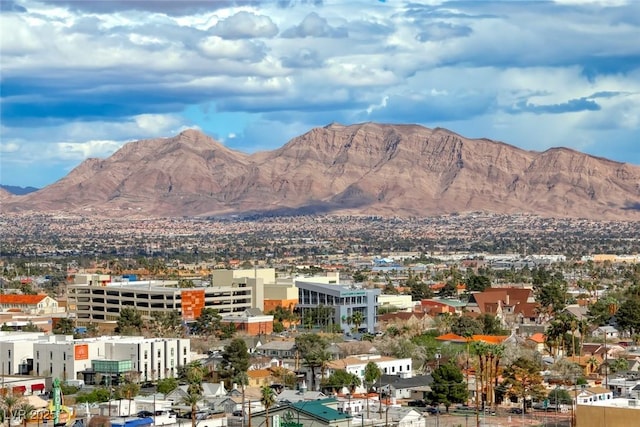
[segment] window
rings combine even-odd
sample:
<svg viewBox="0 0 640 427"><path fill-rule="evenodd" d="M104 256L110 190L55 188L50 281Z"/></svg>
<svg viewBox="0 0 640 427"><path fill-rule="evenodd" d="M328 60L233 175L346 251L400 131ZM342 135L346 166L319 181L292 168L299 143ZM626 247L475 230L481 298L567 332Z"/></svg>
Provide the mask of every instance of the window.
<svg viewBox="0 0 640 427"><path fill-rule="evenodd" d="M144 359L147 360L148 358L148 352L146 349L144 352Z"/></svg>
<svg viewBox="0 0 640 427"><path fill-rule="evenodd" d="M48 358L53 359L53 353L54 352L50 351L50 357Z"/></svg>
<svg viewBox="0 0 640 427"><path fill-rule="evenodd" d="M157 353L157 357L160 358L161 356L161 350L158 350Z"/></svg>
<svg viewBox="0 0 640 427"><path fill-rule="evenodd" d="M36 351L36 358L39 359L40 357L40 352L38 351Z"/></svg>
<svg viewBox="0 0 640 427"><path fill-rule="evenodd" d="M63 352L63 360L66 361L66 352Z"/></svg>
<svg viewBox="0 0 640 427"><path fill-rule="evenodd" d="M186 348L187 347L183 348L183 355L185 355L186 357L187 352Z"/></svg>
<svg viewBox="0 0 640 427"><path fill-rule="evenodd" d="M11 358L11 351L9 348L8 353L8 358Z"/></svg>
<svg viewBox="0 0 640 427"><path fill-rule="evenodd" d="M174 348L171 348L170 355L173 356L174 356Z"/></svg>

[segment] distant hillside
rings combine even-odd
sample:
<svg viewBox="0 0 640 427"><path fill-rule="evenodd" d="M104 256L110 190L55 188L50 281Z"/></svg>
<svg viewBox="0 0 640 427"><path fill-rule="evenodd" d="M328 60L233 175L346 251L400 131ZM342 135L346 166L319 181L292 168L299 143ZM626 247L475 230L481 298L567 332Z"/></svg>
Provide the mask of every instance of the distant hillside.
<svg viewBox="0 0 640 427"><path fill-rule="evenodd" d="M39 190L38 188L32 187L22 187L18 186L2 185L0 183L0 188L5 190L10 193L14 195L25 195Z"/></svg>
<svg viewBox="0 0 640 427"><path fill-rule="evenodd" d="M365 123L348 126L334 124L314 129L290 141L279 149L250 155L231 150L198 131L189 130L171 138L143 140L127 144L107 159L88 159L59 181L39 191L4 202L4 209L69 211L106 215L205 216L239 214L287 215L323 213L393 216L426 216L460 212L484 211L504 214L527 213L551 217L581 217L595 219L640 219L640 167L591 156L567 148L555 148L542 152L527 151L504 143L483 139L469 139L444 129L429 129L416 125L396 125Z"/></svg>

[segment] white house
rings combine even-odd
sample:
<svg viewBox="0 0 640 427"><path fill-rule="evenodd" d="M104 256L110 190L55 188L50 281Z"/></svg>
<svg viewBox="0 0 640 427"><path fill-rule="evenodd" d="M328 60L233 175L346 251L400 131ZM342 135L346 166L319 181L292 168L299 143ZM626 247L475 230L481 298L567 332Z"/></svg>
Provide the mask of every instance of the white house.
<svg viewBox="0 0 640 427"><path fill-rule="evenodd" d="M612 339L617 338L620 336L619 332L615 327L611 326L599 326L599 327L595 329L592 333L593 338L594 337L600 337L608 339Z"/></svg>
<svg viewBox="0 0 640 427"><path fill-rule="evenodd" d="M383 374L392 375L396 375L407 378L413 376L412 366L412 362L411 358L406 358L398 359L391 357L378 355L367 354L363 355L356 355L345 358L330 361L327 365L327 376L338 370L344 370L357 376L363 381L365 367L370 362L375 363Z"/></svg>

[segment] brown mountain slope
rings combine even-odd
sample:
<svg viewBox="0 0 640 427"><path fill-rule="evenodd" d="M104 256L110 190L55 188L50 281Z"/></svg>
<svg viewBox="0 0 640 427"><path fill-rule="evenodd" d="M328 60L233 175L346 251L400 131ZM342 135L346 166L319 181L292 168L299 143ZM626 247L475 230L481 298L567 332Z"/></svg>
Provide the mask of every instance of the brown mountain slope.
<svg viewBox="0 0 640 427"><path fill-rule="evenodd" d="M131 142L106 160L87 160L62 180L42 190L8 203L11 208L32 209L96 210L105 213L127 209L150 215L209 215L233 213L337 213L420 216L453 212L486 211L501 213L533 213L546 216L606 219L640 219L640 167L589 156L569 149L552 149L541 153L522 150L500 142L468 139L443 129L428 129L415 125L389 125L367 123L349 126L335 124L311 130L276 150L248 155L230 150L196 131L186 131L173 138Z"/></svg>
<svg viewBox="0 0 640 427"><path fill-rule="evenodd" d="M189 214L213 208L224 212L227 201L217 198L235 174L243 174L248 163L246 154L232 151L198 131L187 130L172 138L145 140L128 143L106 160L88 159L59 181L43 189L20 198L20 206L27 209L35 207L46 210L91 211L107 214L111 211L132 210L147 214L176 215Z"/></svg>
<svg viewBox="0 0 640 427"><path fill-rule="evenodd" d="M13 197L13 194L12 194L8 191L2 188L0 188L0 201L7 200Z"/></svg>

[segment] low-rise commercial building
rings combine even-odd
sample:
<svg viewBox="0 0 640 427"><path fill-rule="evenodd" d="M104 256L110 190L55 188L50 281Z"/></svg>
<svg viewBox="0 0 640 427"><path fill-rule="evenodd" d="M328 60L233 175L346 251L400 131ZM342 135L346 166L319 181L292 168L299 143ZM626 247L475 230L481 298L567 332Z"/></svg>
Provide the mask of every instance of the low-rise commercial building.
<svg viewBox="0 0 640 427"><path fill-rule="evenodd" d="M379 289L367 289L359 287L334 284L324 284L311 281L296 280L295 284L299 291L299 300L297 308L303 321L308 316L313 317L317 309L321 306L327 309L327 324L338 325L343 331L349 332L353 326L370 333L375 333ZM360 325L353 325L354 313L360 313L362 322Z"/></svg>
<svg viewBox="0 0 640 427"><path fill-rule="evenodd" d="M74 339L69 335L17 334L13 336L6 333L0 336L0 349L2 368L6 374L16 374L55 377L65 380L80 379L89 384L100 382L101 378L110 377L116 381L124 374L130 374L141 380L153 380L176 376L178 368L191 362L190 340L186 339L129 337L109 336L85 339Z"/></svg>

